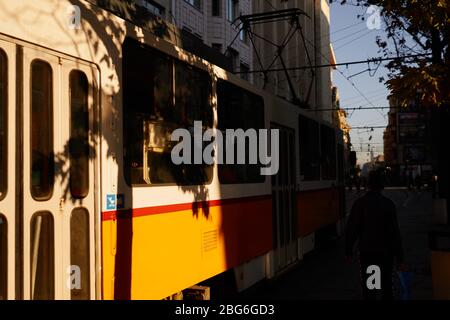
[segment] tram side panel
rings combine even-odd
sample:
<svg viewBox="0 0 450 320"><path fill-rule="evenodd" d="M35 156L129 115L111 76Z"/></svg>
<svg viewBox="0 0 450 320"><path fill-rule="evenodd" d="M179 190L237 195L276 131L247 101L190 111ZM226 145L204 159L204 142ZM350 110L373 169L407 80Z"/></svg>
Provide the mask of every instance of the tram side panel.
<svg viewBox="0 0 450 320"><path fill-rule="evenodd" d="M318 119L314 119L304 114L300 114L298 119L299 127L299 142L300 188L298 194L298 235L302 240L302 244L299 251L300 258L306 253L312 250L316 247L316 241L317 232L326 227L335 225L338 232L343 218L342 205L342 188L338 177L340 171L338 157L338 145L340 137L338 130L329 124Z"/></svg>
<svg viewBox="0 0 450 320"><path fill-rule="evenodd" d="M175 109L183 108L181 90L186 83L198 85L199 81L179 82L177 77L183 77L176 69L187 67L179 58L175 59L159 46L152 48L145 46L134 47L135 54L156 55L154 59L139 59L139 61L151 61L137 66L127 66L127 72L132 74L123 74L124 92L122 97L117 96L117 101L122 101L124 154L118 156L124 158L124 163L109 162L110 168L104 167L104 184L109 182L109 176L121 171L129 175L127 184L115 192L108 183L103 185L103 237L104 297L108 299L161 299L263 255L271 250L271 199L266 190L265 176L247 185L238 184L239 180L246 175L242 168L227 167L220 169L214 164L211 180L196 185L190 184L182 177L171 177L178 168L166 169L171 166L161 132L173 127L174 122L153 120L153 111L135 105L142 103L146 105L159 102L146 91L145 85L151 88L151 81L139 77L140 73L159 73L151 62L162 58L158 66L168 63L175 72L168 81L173 81ZM234 117L226 116L228 120L252 118L248 116L236 116L240 112L251 112L251 106L255 95L235 85L221 81L226 94L237 96L235 105L222 105ZM143 137L139 130L144 130L145 121L149 122L148 126L159 127L158 141L146 141L147 136ZM199 65L189 67L185 74L196 74L205 68ZM142 162L143 150L149 147L148 164ZM126 122L144 118L133 127ZM106 127L110 126L110 118L103 122ZM200 98L204 91L192 98ZM238 102L243 98L248 105ZM203 121L208 124L208 119L197 118ZM204 108L213 108L210 103ZM128 163L132 169L125 168ZM133 150L132 144L138 145Z"/></svg>
<svg viewBox="0 0 450 320"><path fill-rule="evenodd" d="M299 108L277 98L273 98L271 104L272 121L291 128L295 128L296 147L296 198L296 232L298 240L298 250L297 259L301 260L304 255L316 247L315 241L317 231L325 227L333 225L339 226L343 218L342 205L342 188L338 179L339 170L337 160L337 144L342 142L341 134L329 124L320 119L315 117L313 112L299 110ZM269 264L268 268L273 267Z"/></svg>

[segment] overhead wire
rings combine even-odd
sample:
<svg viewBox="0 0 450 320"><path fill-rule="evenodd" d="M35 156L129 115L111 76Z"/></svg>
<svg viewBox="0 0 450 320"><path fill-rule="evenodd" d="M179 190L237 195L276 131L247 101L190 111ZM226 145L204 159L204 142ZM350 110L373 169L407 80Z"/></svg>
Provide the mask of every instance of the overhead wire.
<svg viewBox="0 0 450 320"><path fill-rule="evenodd" d="M292 67L284 69L268 69L264 71L269 72L276 72L288 70L289 71L299 70L316 69L334 67L355 65L358 64L364 64L376 62L392 61L413 58L429 56L431 55L431 53L427 54L422 54L402 56L390 57L384 57L386 58L378 57L370 58L365 60L355 61L351 61L340 63L330 64L329 59L325 57L321 52L320 54L326 59L328 59L328 64L324 64L318 65L308 66ZM252 74L250 73L260 73L260 70L251 70L247 71L234 72L237 74L244 73ZM307 38L306 41L315 47Z"/></svg>
<svg viewBox="0 0 450 320"><path fill-rule="evenodd" d="M340 100L341 104L349 105L360 104L363 99L363 98L359 96L356 98L344 100ZM386 93L384 92L380 92L376 94L367 95L367 97L369 97L371 99L377 98L381 96L385 97L386 95ZM384 88L383 90L385 90Z"/></svg>
<svg viewBox="0 0 450 320"><path fill-rule="evenodd" d="M329 42L334 45L336 44L336 43L349 38L356 35L357 34L359 34L365 31L367 31L367 28L365 28L358 31L347 35L335 40ZM329 44L326 43L321 46L322 47L329 45Z"/></svg>
<svg viewBox="0 0 450 320"><path fill-rule="evenodd" d="M369 31L362 35L357 37L358 38L352 39L353 40L347 42L342 45L338 46L340 47L335 48L335 51L337 51L345 47L349 44L353 43L358 40L372 33L373 31L374 30L369 30Z"/></svg>
<svg viewBox="0 0 450 320"><path fill-rule="evenodd" d="M382 91L385 91L386 89L387 88L382 88L380 89L373 90L371 91L367 91L366 94L367 95L371 96L376 93L378 93ZM345 99L342 99L341 102L344 101L355 100L355 98L361 98L360 95L355 95L357 96L352 96Z"/></svg>
<svg viewBox="0 0 450 320"><path fill-rule="evenodd" d="M347 78L344 74L340 69L336 67L336 69L342 77L344 77L352 86L371 106L375 108L374 104L370 101L354 83L354 82ZM323 55L322 52L319 52L320 55L325 58L325 60L329 63L330 63L329 58ZM317 49L314 44L309 41L309 39L306 39L306 40L309 44L313 46L313 47L317 52ZM385 115L381 113L384 118L386 118L386 116Z"/></svg>

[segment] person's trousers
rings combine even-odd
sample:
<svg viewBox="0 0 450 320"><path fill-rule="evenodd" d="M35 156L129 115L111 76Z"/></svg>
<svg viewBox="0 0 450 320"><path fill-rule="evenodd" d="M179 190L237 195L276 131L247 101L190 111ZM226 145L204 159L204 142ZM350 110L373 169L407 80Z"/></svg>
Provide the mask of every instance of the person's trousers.
<svg viewBox="0 0 450 320"><path fill-rule="evenodd" d="M383 300L393 300L394 296L393 283L394 256L374 253L360 253L360 266L361 280L363 299L366 300L376 300L380 294Z"/></svg>

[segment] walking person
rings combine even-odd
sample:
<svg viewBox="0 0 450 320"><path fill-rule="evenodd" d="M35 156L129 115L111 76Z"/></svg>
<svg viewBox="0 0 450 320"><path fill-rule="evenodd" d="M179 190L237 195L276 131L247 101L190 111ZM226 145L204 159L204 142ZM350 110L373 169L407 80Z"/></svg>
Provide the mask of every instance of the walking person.
<svg viewBox="0 0 450 320"><path fill-rule="evenodd" d="M371 171L368 176L367 187L368 185L368 192L356 201L353 206L347 222L345 238L345 253L347 261L351 261L355 243L358 242L360 268L363 297L366 300L375 300L380 292L383 300L393 300L393 274L395 263L399 268L403 269L403 253L401 235L398 224L395 204L381 193L384 188L382 175L380 171ZM381 286L375 288L367 284L372 279L372 275L376 274L376 270L379 270L380 282Z"/></svg>

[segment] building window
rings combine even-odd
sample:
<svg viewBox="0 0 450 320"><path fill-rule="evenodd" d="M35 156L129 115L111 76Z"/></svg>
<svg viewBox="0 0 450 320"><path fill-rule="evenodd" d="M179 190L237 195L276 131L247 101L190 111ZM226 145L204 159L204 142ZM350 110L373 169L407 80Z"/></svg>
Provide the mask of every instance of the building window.
<svg viewBox="0 0 450 320"><path fill-rule="evenodd" d="M162 18L166 17L165 16L165 8L154 1L150 0L139 0L137 1L138 5L139 5L144 8L149 12L153 14Z"/></svg>
<svg viewBox="0 0 450 320"><path fill-rule="evenodd" d="M219 17L221 14L221 0L212 0L212 16L214 16Z"/></svg>
<svg viewBox="0 0 450 320"><path fill-rule="evenodd" d="M73 70L70 74L70 106L71 110L70 121L70 136L69 147L70 169L70 189L72 197L79 199L86 197L89 190L89 124L88 101L89 87L88 80L85 74L81 71Z"/></svg>
<svg viewBox="0 0 450 320"><path fill-rule="evenodd" d="M233 73L235 71L236 71L239 65L239 52L231 48L229 48L228 51L228 55L231 60L232 68Z"/></svg>
<svg viewBox="0 0 450 320"><path fill-rule="evenodd" d="M211 47L215 49L219 52L222 53L222 44L220 43L212 43Z"/></svg>
<svg viewBox="0 0 450 320"><path fill-rule="evenodd" d="M196 32L195 32L190 28L186 26L183 26L182 30L189 39L189 41L193 41L198 44L199 43L198 39L199 40L202 42L203 42L202 37L202 35Z"/></svg>
<svg viewBox="0 0 450 320"><path fill-rule="evenodd" d="M0 48L0 200L3 199L6 194L7 184L7 122L7 112L8 108L7 103L7 60L6 55Z"/></svg>
<svg viewBox="0 0 450 320"><path fill-rule="evenodd" d="M247 81L249 81L249 73L248 73L250 70L248 66L242 63L240 65L240 72L241 78Z"/></svg>
<svg viewBox="0 0 450 320"><path fill-rule="evenodd" d="M227 17L228 21L232 22L238 17L239 13L239 0L227 0Z"/></svg>
<svg viewBox="0 0 450 320"><path fill-rule="evenodd" d="M199 10L201 10L201 0L183 0L193 6Z"/></svg>
<svg viewBox="0 0 450 320"><path fill-rule="evenodd" d="M52 69L48 63L40 60L34 60L31 66L31 147L31 194L35 200L48 200L52 196L54 175L53 140L53 92Z"/></svg>
<svg viewBox="0 0 450 320"><path fill-rule="evenodd" d="M247 33L246 31L242 29L240 32L239 37L242 42L247 43L248 38L247 37Z"/></svg>

